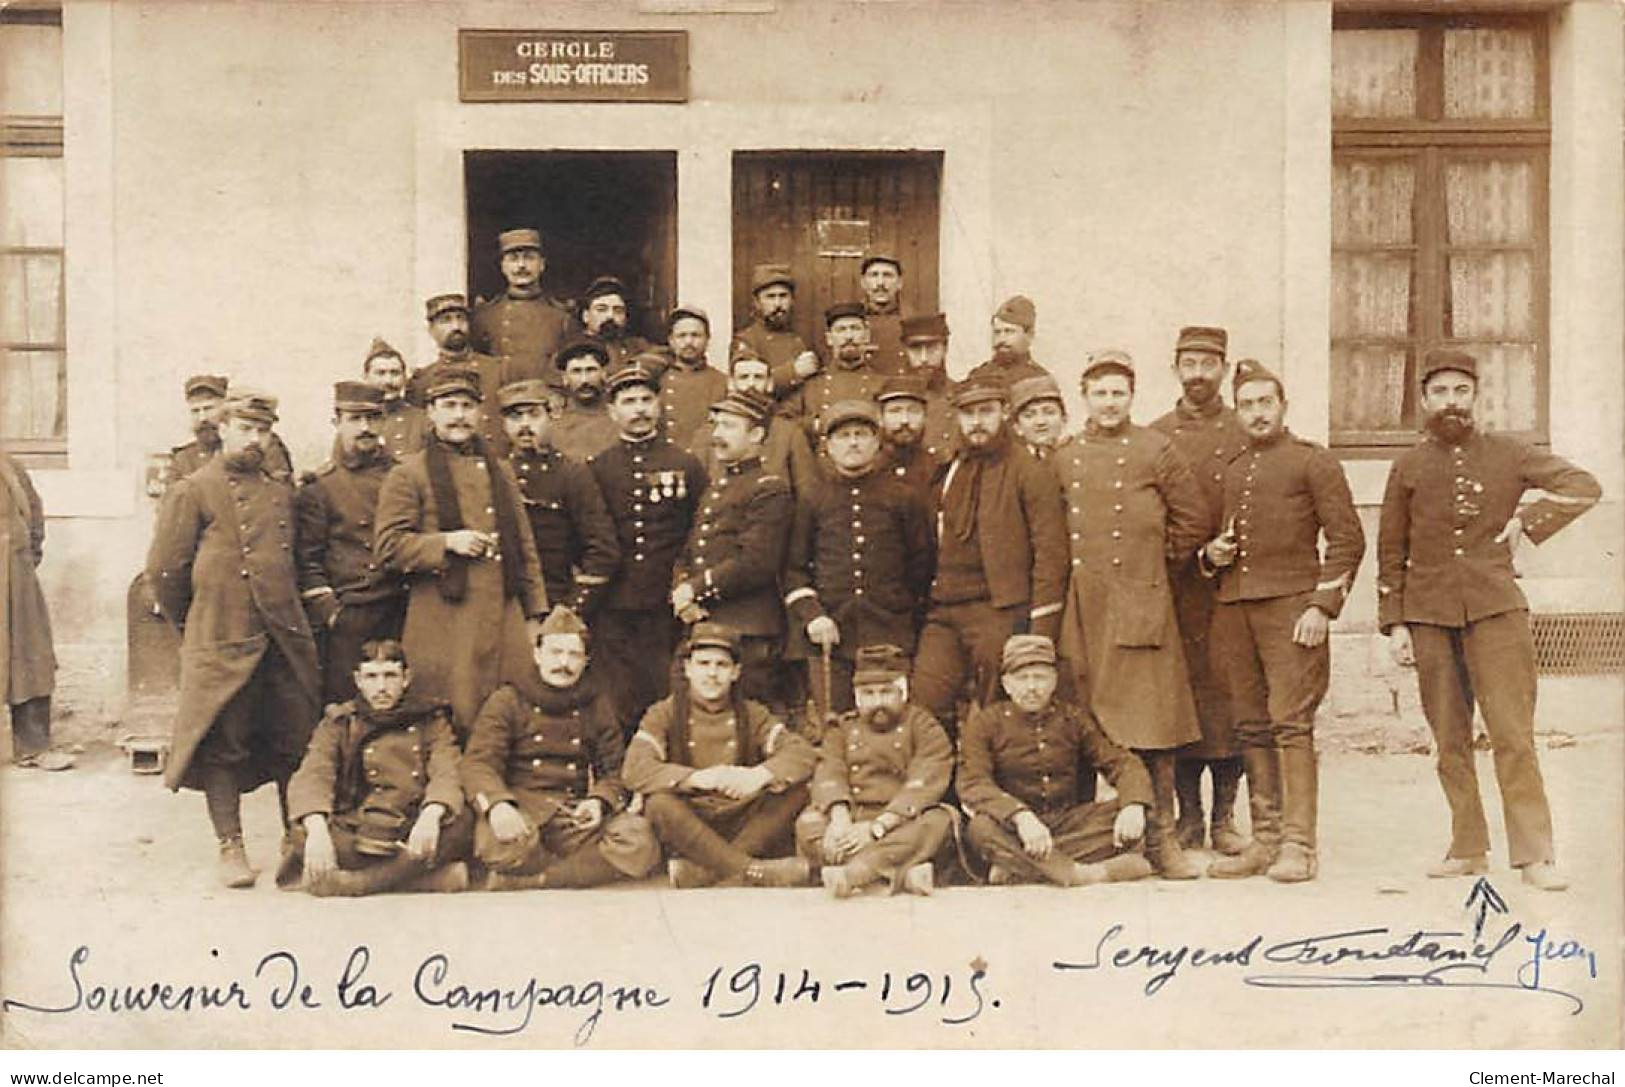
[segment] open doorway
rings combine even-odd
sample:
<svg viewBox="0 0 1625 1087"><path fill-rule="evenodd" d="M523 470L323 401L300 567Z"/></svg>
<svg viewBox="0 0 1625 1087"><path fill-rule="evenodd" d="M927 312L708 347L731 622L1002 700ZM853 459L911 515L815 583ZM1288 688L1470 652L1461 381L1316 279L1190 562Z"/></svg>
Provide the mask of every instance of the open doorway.
<svg viewBox="0 0 1625 1087"><path fill-rule="evenodd" d="M469 298L493 297L504 290L496 246L497 234L509 228L534 227L542 233L547 263L543 284L547 293L562 300L574 300L597 275L616 275L627 284L630 331L661 342L663 317L676 302L676 153L672 151L609 152L468 150L464 154Z"/></svg>

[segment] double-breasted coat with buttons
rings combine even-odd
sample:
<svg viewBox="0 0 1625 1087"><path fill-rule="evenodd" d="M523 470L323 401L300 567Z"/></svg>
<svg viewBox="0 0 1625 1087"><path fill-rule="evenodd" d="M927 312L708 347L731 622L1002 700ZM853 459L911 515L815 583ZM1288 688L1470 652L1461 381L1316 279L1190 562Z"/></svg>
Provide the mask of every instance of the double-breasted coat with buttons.
<svg viewBox="0 0 1625 1087"><path fill-rule="evenodd" d="M566 404L564 411L551 424L551 445L566 457L577 462L586 462L615 443L619 435L618 426L608 413L606 404L601 403L587 408L572 400Z"/></svg>
<svg viewBox="0 0 1625 1087"><path fill-rule="evenodd" d="M941 725L923 708L907 703L890 729L875 729L856 710L845 713L825 732L810 790L810 806L825 814L837 803L847 804L855 821L871 820L888 811L903 821L912 820L941 801L952 777L955 749Z"/></svg>
<svg viewBox="0 0 1625 1087"><path fill-rule="evenodd" d="M56 667L47 606L35 571L43 554L45 526L42 504L24 468L8 455L0 451L0 607L6 608L0 627L0 696L13 705L52 694Z"/></svg>
<svg viewBox="0 0 1625 1087"><path fill-rule="evenodd" d="M1529 607L1516 583L1509 542L1497 539L1528 489L1539 489L1547 494L1521 513L1524 531L1537 545L1594 505L1602 492L1595 476L1562 458L1505 435L1473 433L1452 444L1430 434L1395 460L1388 477L1378 533L1378 623L1385 634L1396 623L1420 623L1459 628L1485 618Z"/></svg>
<svg viewBox="0 0 1625 1087"><path fill-rule="evenodd" d="M609 589L606 607L634 611L668 611L673 567L688 538L698 504L707 487L706 473L699 460L664 437L655 436L641 441L619 439L588 462L617 529L621 563Z"/></svg>
<svg viewBox="0 0 1625 1087"><path fill-rule="evenodd" d="M376 559L390 571L407 577L409 596L403 639L416 690L424 697L447 701L452 705L455 727L464 735L484 699L501 684L535 671L524 619L545 614L549 605L528 517L516 516L521 554L500 555L466 563L466 583L462 600L445 600L440 582L449 558L424 451L408 457L388 473L380 491L375 542ZM473 442L464 450L443 446L464 528L491 534L498 532L487 455ZM522 497L509 464L499 461L496 476L518 515L523 509ZM519 592L513 599L505 595L502 563L517 563Z"/></svg>
<svg viewBox="0 0 1625 1087"><path fill-rule="evenodd" d="M550 446L531 452L515 449L509 457L521 490L537 547L548 598L553 604L564 604L583 616L591 613L599 603L619 563L620 553L614 525L598 485L587 465L572 461Z"/></svg>
<svg viewBox="0 0 1625 1087"><path fill-rule="evenodd" d="M835 403L847 400L871 401L880 393L887 376L870 361L866 360L851 366L838 362L830 362L818 373L805 381L796 397L786 401L787 412L800 417L816 446L821 435L823 418Z"/></svg>
<svg viewBox="0 0 1625 1087"><path fill-rule="evenodd" d="M760 456L751 456L727 466L711 479L700 501L693 528L673 571L674 584L689 581L694 587L696 601L709 612L712 621L724 624L743 636L777 638L785 629L779 586L793 517L793 499L786 479L764 472Z"/></svg>
<svg viewBox="0 0 1625 1087"><path fill-rule="evenodd" d="M688 717L689 741L687 752L671 750L671 731L677 712L676 699L691 697L686 690L681 690L649 706L628 746L623 775L627 784L642 795L676 791L695 770L716 766L765 766L773 776L764 791L777 794L809 780L818 754L814 746L760 703L740 698L715 711L691 704ZM760 798L732 799L719 792L685 793L684 798L701 816L712 819L739 812ZM746 750L740 750L739 736L747 737ZM745 717L742 729L739 714Z"/></svg>
<svg viewBox="0 0 1625 1087"><path fill-rule="evenodd" d="M710 408L727 393L728 377L720 370L702 361L695 367L674 360L660 375L663 428L673 441L687 441L698 429L707 424Z"/></svg>
<svg viewBox="0 0 1625 1087"><path fill-rule="evenodd" d="M1169 565L1177 620L1184 647L1188 673L1202 735L1201 743L1187 754L1212 760L1237 754L1229 702L1210 662L1210 633L1214 609L1214 583L1203 575L1192 558ZM1216 395L1208 404L1195 408L1180 398L1172 410L1151 423L1151 428L1166 435L1189 467L1205 501L1208 516L1207 539L1217 535L1223 528L1224 472L1229 462L1247 447L1247 436L1234 412Z"/></svg>
<svg viewBox="0 0 1625 1087"><path fill-rule="evenodd" d="M431 431L425 410L401 398L385 399L382 418L377 423L378 434L385 447L397 460L423 448Z"/></svg>
<svg viewBox="0 0 1625 1087"><path fill-rule="evenodd" d="M798 496L787 556L784 601L790 618L787 656L798 659L814 656L818 652L806 636L806 624L823 615L835 619L842 637L834 653L850 660L860 646L892 643L912 655L935 564L930 507L924 494L879 468L854 478L826 477Z"/></svg>
<svg viewBox="0 0 1625 1087"><path fill-rule="evenodd" d="M288 787L289 824L298 826L307 815L321 813L341 829L375 842L405 842L423 808L432 802L443 805L442 826L451 823L465 808L459 770L459 753L447 706L411 699L381 716L362 709L353 701L328 706Z"/></svg>
<svg viewBox="0 0 1625 1087"><path fill-rule="evenodd" d="M265 764L247 767L251 780L238 783L250 788L297 766L318 716L320 683L316 649L299 596L295 555L296 525L293 487L258 470L244 471L228 468L224 457L217 457L171 489L162 501L145 571L165 619L182 630L180 695L165 782L171 789L201 787L190 771L194 754L225 706L252 679L273 642L287 670L265 678L278 685L278 699L254 708L257 713L294 705L299 710L264 720L259 731L270 757Z"/></svg>
<svg viewBox="0 0 1625 1087"><path fill-rule="evenodd" d="M819 461L813 452L804 429L794 419L781 415L775 415L768 420L761 458L765 472L786 478L793 495L798 495L814 484L821 474ZM723 468L711 445L712 430L707 422L695 430L687 448L705 465L708 478L716 476Z"/></svg>
<svg viewBox="0 0 1625 1087"><path fill-rule="evenodd" d="M1157 431L1126 423L1110 433L1091 423L1049 462L1061 483L1071 550L1071 575L1060 647L1102 729L1117 743L1139 751L1179 747L1200 738L1170 587L1169 566L1186 561L1207 538L1209 516L1199 488L1169 439Z"/></svg>
<svg viewBox="0 0 1625 1087"><path fill-rule="evenodd" d="M569 334L572 320L569 309L561 303L545 296L521 297L505 294L476 304L470 319L472 343L477 351L502 359L507 367L509 381L543 378L552 365L554 356Z"/></svg>

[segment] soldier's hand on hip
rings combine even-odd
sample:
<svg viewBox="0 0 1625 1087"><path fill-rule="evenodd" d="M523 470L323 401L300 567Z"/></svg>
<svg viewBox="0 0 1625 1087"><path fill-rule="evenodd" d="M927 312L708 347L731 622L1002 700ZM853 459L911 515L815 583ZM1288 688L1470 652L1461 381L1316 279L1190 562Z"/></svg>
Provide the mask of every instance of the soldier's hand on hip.
<svg viewBox="0 0 1625 1087"><path fill-rule="evenodd" d="M1140 841L1144 836L1145 828L1145 809L1143 804L1128 804L1121 809L1114 823L1113 832L1114 846L1121 847Z"/></svg>
<svg viewBox="0 0 1625 1087"><path fill-rule="evenodd" d="M407 843L407 854L418 860L426 860L432 857L437 850L440 833L441 817L445 811L444 806L438 803L430 803L422 809L410 832Z"/></svg>
<svg viewBox="0 0 1625 1087"><path fill-rule="evenodd" d="M827 616L820 616L810 621L806 626L806 632L809 639L813 644L820 646L833 646L840 643L840 632L838 626L834 620Z"/></svg>
<svg viewBox="0 0 1625 1087"><path fill-rule="evenodd" d="M522 814L513 803L504 801L493 807L488 816L493 835L501 842L513 842L522 838L527 834L529 829Z"/></svg>
<svg viewBox="0 0 1625 1087"><path fill-rule="evenodd" d="M1522 520L1520 516L1514 516L1506 522L1501 531L1495 538L1494 542L1507 544L1510 556L1515 559L1526 537Z"/></svg>
<svg viewBox="0 0 1625 1087"><path fill-rule="evenodd" d="M1312 648L1318 647L1325 642L1328 635L1330 619L1317 605L1310 605L1305 609L1296 622L1293 632L1293 642L1301 646Z"/></svg>
<svg viewBox="0 0 1625 1087"><path fill-rule="evenodd" d="M1413 667L1415 663L1414 650L1411 633L1405 624L1396 624L1389 630L1388 641L1390 654L1395 663L1403 667Z"/></svg>
<svg viewBox="0 0 1625 1087"><path fill-rule="evenodd" d="M1053 849L1053 837L1048 827L1031 811L1021 811L1015 818L1017 832L1024 850L1031 856L1039 860L1047 859Z"/></svg>
<svg viewBox="0 0 1625 1087"><path fill-rule="evenodd" d="M485 556L490 550L489 537L484 533L469 528L445 533L445 549L465 557L477 559Z"/></svg>

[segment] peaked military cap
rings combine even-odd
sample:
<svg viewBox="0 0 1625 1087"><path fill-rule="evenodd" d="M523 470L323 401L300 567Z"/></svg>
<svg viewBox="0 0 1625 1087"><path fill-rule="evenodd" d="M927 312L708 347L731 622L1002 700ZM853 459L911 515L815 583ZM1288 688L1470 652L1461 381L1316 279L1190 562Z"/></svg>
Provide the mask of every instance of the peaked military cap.
<svg viewBox="0 0 1625 1087"><path fill-rule="evenodd" d="M1057 665L1057 656L1053 641L1048 636L1031 634L1017 634L1009 637L1003 646L1001 661L1001 672L1008 673L1033 664Z"/></svg>
<svg viewBox="0 0 1625 1087"><path fill-rule="evenodd" d="M901 648L890 644L878 644L859 647L855 654L853 684L858 685L888 683L907 676L909 669L909 660Z"/></svg>
<svg viewBox="0 0 1625 1087"><path fill-rule="evenodd" d="M469 309L465 296L460 293L450 293L433 296L426 301L426 319L432 321L444 313L452 311L461 311L466 315Z"/></svg>
<svg viewBox="0 0 1625 1087"><path fill-rule="evenodd" d="M541 237L538 230L527 228L519 228L504 231L498 235L498 244L500 253L505 254L512 251L527 249L533 249L540 252L542 248Z"/></svg>
<svg viewBox="0 0 1625 1087"><path fill-rule="evenodd" d="M955 408L965 408L978 403L994 400L1008 403L1008 392L1002 384L993 381L970 379L956 385L950 394L950 400Z"/></svg>
<svg viewBox="0 0 1625 1087"><path fill-rule="evenodd" d="M374 336L364 359L364 366L375 358L383 356L392 356L398 358L402 358L401 354L386 341L380 337Z"/></svg>
<svg viewBox="0 0 1625 1087"><path fill-rule="evenodd" d="M877 252L866 255L860 265L860 275L867 272L870 266L877 263L886 263L892 265L900 276L903 272L903 266L901 261L892 254L881 252Z"/></svg>
<svg viewBox="0 0 1625 1087"><path fill-rule="evenodd" d="M827 436L831 434L843 424L853 422L864 422L878 429L880 425L879 411L874 401L855 399L843 399L832 404L822 418L822 433Z"/></svg>
<svg viewBox="0 0 1625 1087"><path fill-rule="evenodd" d="M1433 374L1446 370L1457 371L1472 377L1476 383L1478 376L1476 358L1463 351L1447 348L1436 348L1425 353L1421 369L1420 382L1425 384Z"/></svg>
<svg viewBox="0 0 1625 1087"><path fill-rule="evenodd" d="M583 293L580 304L584 307L596 298L609 295L616 295L621 297L624 302L628 294L627 288L623 281L614 275L604 275L594 279Z"/></svg>
<svg viewBox="0 0 1625 1087"><path fill-rule="evenodd" d="M431 402L440 397L452 395L467 395L476 400L482 400L483 396L478 373L474 368L463 366L445 366L430 374L430 382L425 393L425 400Z"/></svg>
<svg viewBox="0 0 1625 1087"><path fill-rule="evenodd" d="M547 384L540 379L527 379L503 385L498 392L499 409L505 411L512 407L544 405L549 401Z"/></svg>
<svg viewBox="0 0 1625 1087"><path fill-rule="evenodd" d="M1064 403L1058 384L1052 376L1045 374L1022 379L1012 384L1010 388L1011 411L1019 413L1026 405L1043 400L1053 400Z"/></svg>
<svg viewBox="0 0 1625 1087"><path fill-rule="evenodd" d="M911 399L923 403L928 403L927 386L925 379L916 375L907 374L892 376L886 379L875 399L879 404L896 399Z"/></svg>
<svg viewBox="0 0 1625 1087"><path fill-rule="evenodd" d="M224 406L224 416L229 417L238 417L264 423L268 425L275 424L278 420L277 410L278 402L277 398L262 390L239 387L226 400Z"/></svg>
<svg viewBox="0 0 1625 1087"><path fill-rule="evenodd" d="M187 378L184 384L184 396L188 399L198 395L211 395L222 398L228 395L229 379L223 375L200 374Z"/></svg>
<svg viewBox="0 0 1625 1087"><path fill-rule="evenodd" d="M1187 351L1208 352L1223 356L1227 353L1227 332L1223 328L1204 326L1186 326L1180 330L1175 350L1176 354Z"/></svg>
<svg viewBox="0 0 1625 1087"><path fill-rule="evenodd" d="M701 622L694 625L687 640L684 655L688 656L700 648L717 648L728 652L737 662L740 658L740 643L739 636L733 628L721 623L713 622Z"/></svg>
<svg viewBox="0 0 1625 1087"><path fill-rule="evenodd" d="M1273 380L1284 395L1284 384L1279 377L1256 359L1246 358L1237 362L1232 384L1233 391L1238 390L1244 383L1260 380Z"/></svg>
<svg viewBox="0 0 1625 1087"><path fill-rule="evenodd" d="M1091 353L1087 360L1079 380L1086 379L1094 373L1101 370L1113 370L1133 376L1135 372L1132 356L1126 351L1114 348L1108 348Z"/></svg>
<svg viewBox="0 0 1625 1087"><path fill-rule="evenodd" d="M742 390L730 390L722 399L710 405L710 411L737 415L756 425L765 425L773 413L773 403L770 398L752 391Z"/></svg>
<svg viewBox="0 0 1625 1087"><path fill-rule="evenodd" d="M562 371L570 359L586 354L594 355L604 367L610 364L610 354L606 345L598 338L587 336L577 336L564 344L554 355L554 367Z"/></svg>
<svg viewBox="0 0 1625 1087"><path fill-rule="evenodd" d="M384 394L380 387L364 382L346 380L335 383L334 390L334 409L340 411L382 414L384 409Z"/></svg>
<svg viewBox="0 0 1625 1087"><path fill-rule="evenodd" d="M944 341L949 338L949 329L945 313L913 315L903 318L900 323L900 338L905 344Z"/></svg>
<svg viewBox="0 0 1625 1087"><path fill-rule="evenodd" d="M667 326L668 333L680 319L687 317L699 320L705 326L708 334L711 326L707 312L699 307L693 306L679 305L670 312L667 321Z"/></svg>
<svg viewBox="0 0 1625 1087"><path fill-rule="evenodd" d="M1020 326L1028 332L1032 332L1036 323L1036 307L1030 299L1023 295L1016 295L1008 299L997 308L993 316L996 319Z"/></svg>
<svg viewBox="0 0 1625 1087"><path fill-rule="evenodd" d="M660 381L649 368L637 361L633 360L610 374L606 382L606 396L613 399L618 392L625 388L636 385L644 386L657 393L660 389Z"/></svg>
<svg viewBox="0 0 1625 1087"><path fill-rule="evenodd" d="M826 328L830 327L838 320L850 317L855 317L867 320L866 310L861 302L851 301L843 301L834 304L825 309L824 320Z"/></svg>
<svg viewBox="0 0 1625 1087"><path fill-rule="evenodd" d="M751 283L751 290L753 294L769 286L782 285L794 292L796 284L789 265L772 263L756 264L753 269Z"/></svg>

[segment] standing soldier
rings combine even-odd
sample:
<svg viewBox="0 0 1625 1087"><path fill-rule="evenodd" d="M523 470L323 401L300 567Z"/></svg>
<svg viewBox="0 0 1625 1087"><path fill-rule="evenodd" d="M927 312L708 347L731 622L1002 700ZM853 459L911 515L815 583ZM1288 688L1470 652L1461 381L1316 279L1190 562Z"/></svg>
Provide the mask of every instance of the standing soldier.
<svg viewBox="0 0 1625 1087"><path fill-rule="evenodd" d="M1054 474L1015 445L1007 429L1007 390L998 383L967 382L956 388L954 400L962 436L961 445L933 488L938 560L910 685L913 698L954 734L957 703L968 675L977 703L991 703L997 689L1002 648L1010 634L1029 631L1052 636L1060 624L1066 577L1067 545L1064 509Z"/></svg>
<svg viewBox="0 0 1625 1087"><path fill-rule="evenodd" d="M894 256L882 253L871 253L860 264L860 283L864 292L863 312L868 325L870 342L873 346L871 367L882 376L904 373L908 370L909 360L903 346L901 331L901 298L903 278L903 264Z"/></svg>
<svg viewBox="0 0 1625 1087"><path fill-rule="evenodd" d="M546 266L540 233L534 229L511 229L498 234L501 270L507 284L504 295L478 303L472 316L472 341L475 349L503 360L505 382L542 377L568 333L571 318L567 306L543 294L542 281Z"/></svg>
<svg viewBox="0 0 1625 1087"><path fill-rule="evenodd" d="M379 440L376 430L383 418L383 390L363 382L337 382L334 396L335 454L304 480L294 501L299 524L296 545L301 595L322 656L324 703L346 702L356 696L353 677L364 643L377 639L398 639L405 616L405 590L399 579L385 574L372 554L378 498L384 478L396 462Z"/></svg>
<svg viewBox="0 0 1625 1087"><path fill-rule="evenodd" d="M406 576L410 587L403 641L422 695L451 703L458 736L465 736L480 705L495 688L532 668L525 619L539 620L549 610L534 541L518 485L507 462L489 451L477 436L482 422L480 375L466 368L444 367L426 391L433 436L424 451L410 455L388 473L379 495L375 549L378 561L394 574Z"/></svg>
<svg viewBox="0 0 1625 1087"><path fill-rule="evenodd" d="M402 356L384 340L374 337L363 367L363 380L380 388L383 394L383 415L379 425L379 436L385 448L398 459L421 449L426 443L429 432L427 417L423 409L406 400L407 368Z"/></svg>
<svg viewBox="0 0 1625 1087"><path fill-rule="evenodd" d="M531 379L504 386L499 394L503 423L510 440L510 462L521 490L538 553L548 601L566 606L585 619L596 610L620 558L615 528L597 483L587 465L564 457L549 441L552 422L546 410L547 390L542 381Z"/></svg>
<svg viewBox="0 0 1625 1087"><path fill-rule="evenodd" d="M413 372L407 387L407 397L414 404L427 408L429 387L440 382L440 372L452 367L474 373L478 381L481 398L488 404L495 404L497 391L504 382L501 360L473 350L469 327L469 310L463 294L444 294L428 298L426 305L429 334L440 350L436 362ZM506 438L494 411L480 418L480 434L495 457L506 454Z"/></svg>
<svg viewBox="0 0 1625 1087"><path fill-rule="evenodd" d="M1364 536L1340 462L1322 447L1291 434L1282 426L1287 403L1280 378L1246 359L1237 366L1234 387L1235 410L1250 445L1224 471L1224 530L1198 553L1204 571L1217 577L1217 608L1211 624L1216 668L1225 687L1246 766L1253 838L1239 856L1218 858L1207 871L1217 878L1264 874L1281 883L1315 879L1318 776L1313 717L1329 686L1329 623L1339 614L1365 548Z"/></svg>
<svg viewBox="0 0 1625 1087"><path fill-rule="evenodd" d="M805 431L798 422L776 410L769 419L761 454L764 471L786 478L794 495L813 485L819 477L819 468ZM751 353L751 348L743 347L731 362L727 390L772 399L774 382L767 362ZM705 464L708 476L715 476L720 469L712 443L712 429L708 421L696 428L686 447Z"/></svg>
<svg viewBox="0 0 1625 1087"><path fill-rule="evenodd" d="M620 720L630 729L650 704L666 695L677 626L669 604L674 564L688 537L707 478L701 462L660 434L659 382L647 369L635 362L611 375L608 390L609 411L619 430L619 439L588 462L616 526L621 564L612 578L604 608L593 623L599 663L613 669L610 686L619 700Z"/></svg>
<svg viewBox="0 0 1625 1087"><path fill-rule="evenodd" d="M934 563L929 504L925 494L881 469L879 419L872 401L842 401L833 406L826 419L828 456L834 472L796 495L795 521L789 544L784 603L789 619L789 657L809 660L819 721L853 709L853 663L861 647L885 643L912 657L916 643L919 619L929 590ZM833 674L823 676L826 659ZM824 691L830 692L830 704L824 704Z"/></svg>
<svg viewBox="0 0 1625 1087"><path fill-rule="evenodd" d="M606 345L594 339L582 337L570 341L555 355L555 366L562 374L568 397L564 410L553 423L553 445L560 453L573 460L584 462L613 443L617 433L616 424L609 414L604 392L611 354Z"/></svg>
<svg viewBox="0 0 1625 1087"><path fill-rule="evenodd" d="M1049 459L1052 454L1072 439L1066 434L1067 412L1058 386L1052 376L1044 376L1025 378L1012 384L1010 390L1013 431L1029 454L1040 461Z"/></svg>
<svg viewBox="0 0 1625 1087"><path fill-rule="evenodd" d="M1233 811L1242 772L1242 761L1233 731L1233 720L1223 687L1210 660L1215 585L1189 561L1174 564L1170 569L1176 614L1203 740L1180 755L1175 766L1179 837L1182 848L1200 849L1207 840L1219 854L1236 855L1245 843L1233 824ZM1220 390L1226 369L1227 332L1222 328L1191 326L1180 329L1172 368L1184 391L1172 410L1151 423L1151 427L1169 437L1194 476L1207 504L1209 537L1221 532L1225 466L1247 446L1247 437L1233 410L1225 405ZM1210 821L1204 819L1201 780L1205 768L1212 778L1213 801Z"/></svg>
<svg viewBox="0 0 1625 1087"><path fill-rule="evenodd" d="M240 388L222 407L221 454L173 487L161 505L146 573L165 618L183 632L180 691L172 752L164 777L169 788L201 789L220 848L219 874L226 887L251 887L258 875L248 864L242 836L240 795L274 780L287 827L286 786L302 756L319 713L320 681L316 649L299 598L294 552L294 495L291 485L266 473L264 452L277 417L274 397Z"/></svg>
<svg viewBox="0 0 1625 1087"><path fill-rule="evenodd" d="M72 768L75 760L67 753L50 749L51 706L56 667L49 614L36 572L42 559L45 530L43 507L24 467L7 454L0 451L0 604L4 621L0 625L0 689L10 710L14 762L20 766L56 771Z"/></svg>
<svg viewBox="0 0 1625 1087"><path fill-rule="evenodd" d="M167 482L172 484L186 478L211 461L221 449L220 428L229 387L228 379L224 376L203 374L187 378L184 387L185 399L194 436L193 440L172 449ZM264 469L271 477L284 481L292 481L293 473L290 456L282 440L273 431L264 450Z"/></svg>
<svg viewBox="0 0 1625 1087"><path fill-rule="evenodd" d="M793 394L803 381L817 373L820 365L817 357L794 329L793 320L795 281L788 265L768 263L755 265L751 282L753 316L750 323L736 331L730 350L730 358L737 357L743 350L768 363L772 373L774 387L780 398Z"/></svg>
<svg viewBox="0 0 1625 1087"><path fill-rule="evenodd" d="M709 365L707 355L710 338L709 317L698 307L677 307L668 318L667 337L673 360L660 375L662 390L663 421L666 435L674 441L683 442L706 422L710 406L728 392L728 378L723 372Z"/></svg>
<svg viewBox="0 0 1625 1087"><path fill-rule="evenodd" d="M957 421L949 397L950 381L947 374L946 361L950 333L945 314L936 313L906 317L901 323L901 336L909 362L906 374L923 382L926 409L921 440L929 454L946 461L957 438Z"/></svg>
<svg viewBox="0 0 1625 1087"><path fill-rule="evenodd" d="M697 623L687 639L682 682L671 695L649 707L628 747L624 775L627 784L645 796L645 813L671 858L667 867L674 887L699 887L722 881L774 887L801 886L810 881L810 867L802 856L780 856L791 843L795 820L807 802L809 780L817 754L808 742L761 704L744 698L738 687L741 669L737 636L722 624Z"/></svg>
<svg viewBox="0 0 1625 1087"><path fill-rule="evenodd" d="M1195 879L1201 871L1181 850L1175 829L1174 751L1200 737L1169 587L1169 565L1187 561L1205 540L1207 509L1187 467L1164 435L1129 422L1135 380L1132 360L1125 352L1109 350L1092 355L1082 374L1082 390L1089 416L1082 434L1051 461L1062 484L1071 539L1071 579L1061 648L1082 696L1108 736L1139 754L1150 771L1156 796L1147 841L1148 857L1166 879Z"/></svg>
<svg viewBox="0 0 1625 1087"><path fill-rule="evenodd" d="M800 391L798 403L793 402L792 412L800 415L809 435L815 438L822 432L822 416L834 403L844 400L873 400L886 379L872 364L873 349L862 303L844 302L830 306L825 312L826 340L830 355L829 365L806 382Z"/></svg>
<svg viewBox="0 0 1625 1087"><path fill-rule="evenodd" d="M1476 359L1457 350L1434 350L1424 358L1420 391L1428 435L1394 462L1387 483L1379 529L1378 620L1398 664L1417 667L1422 704L1438 747L1438 775L1452 812L1452 840L1446 859L1427 873L1435 878L1479 874L1487 870L1488 833L1478 789L1471 736L1476 699L1490 736L1504 812L1511 863L1531 886L1560 892L1568 883L1556 868L1550 812L1534 746L1535 660L1526 600L1514 581L1513 554L1522 535L1539 544L1594 505L1602 492L1594 476L1561 458L1504 435L1476 432L1472 412L1478 388ZM1547 496L1520 511L1518 504L1527 489L1541 489Z"/></svg>
<svg viewBox="0 0 1625 1087"><path fill-rule="evenodd" d="M798 849L821 873L822 884L837 897L847 897L875 881L887 881L891 889L929 896L936 884L933 863L950 841L956 818L951 808L941 803L952 777L955 749L940 725L924 710L907 702L906 678L909 661L897 646L871 645L860 650L855 674L856 706L826 732L810 790L810 805L795 822Z"/></svg>
<svg viewBox="0 0 1625 1087"><path fill-rule="evenodd" d="M686 545L675 564L670 599L674 613L687 624L707 617L732 629L739 639L742 693L783 715L789 710L787 686L781 682L780 653L784 630L779 585L795 505L786 479L763 470L761 450L772 409L771 400L750 393L734 392L712 406L712 445L721 469L711 478Z"/></svg>
<svg viewBox="0 0 1625 1087"><path fill-rule="evenodd" d="M894 478L928 496L937 473L951 456L951 445L927 445L926 430L929 423L930 397L925 381L916 374L888 377L876 398L884 443L884 468Z"/></svg>
<svg viewBox="0 0 1625 1087"><path fill-rule="evenodd" d="M660 861L659 847L645 818L625 811L632 795L621 780L625 741L603 673L589 671L587 628L569 609L556 609L539 628L531 674L492 693L477 716L462 765L464 788L480 817L475 834L476 856L490 869L486 889L582 888L646 876Z"/></svg>
<svg viewBox="0 0 1625 1087"><path fill-rule="evenodd" d="M974 368L969 375L970 380L993 380L1008 386L1021 379L1047 375L1049 371L1031 357L1031 346L1036 324L1036 307L1026 296L1016 295L1005 301L995 312L991 320L992 358Z"/></svg>
<svg viewBox="0 0 1625 1087"><path fill-rule="evenodd" d="M578 315L582 330L589 336L601 341L607 352L606 370L614 371L634 356L648 351L651 346L647 340L630 332L627 301L628 292L624 283L615 276L600 276L591 282L578 303Z"/></svg>
<svg viewBox="0 0 1625 1087"><path fill-rule="evenodd" d="M970 818L966 833L973 850L989 865L989 883L1042 882L1074 886L1141 879L1152 872L1141 851L1152 787L1141 760L1106 737L1086 708L1055 698L1059 677L1054 643L1043 636L1015 635L1004 644L1001 682L1008 699L980 709L967 723L959 754L958 794ZM1095 777L1103 772L1118 794L1113 800L1094 802Z"/></svg>

